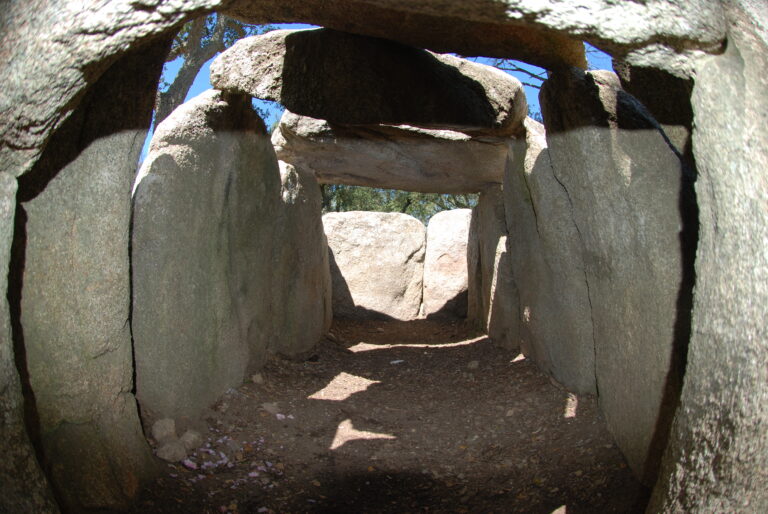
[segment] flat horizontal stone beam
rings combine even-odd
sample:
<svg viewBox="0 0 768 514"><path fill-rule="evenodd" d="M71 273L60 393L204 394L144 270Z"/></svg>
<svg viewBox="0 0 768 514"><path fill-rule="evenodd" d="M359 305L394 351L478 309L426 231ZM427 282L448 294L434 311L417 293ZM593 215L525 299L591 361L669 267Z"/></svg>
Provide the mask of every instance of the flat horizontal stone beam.
<svg viewBox="0 0 768 514"><path fill-rule="evenodd" d="M243 39L221 54L211 65L211 82L215 88L278 102L297 114L348 124L406 124L430 128L453 129L482 134L509 135L521 133L521 123L527 113L527 104L521 83L513 77L495 68L447 55L441 55L386 40L322 29L293 31L283 30Z"/></svg>
<svg viewBox="0 0 768 514"><path fill-rule="evenodd" d="M314 173L320 183L344 184L433 193L466 193L479 191L489 184L501 184L508 150L507 138L473 138L463 133L446 130L430 130L404 126L369 125L365 126L345 126L331 124L325 121L302 116L286 111L272 138L278 158Z"/></svg>

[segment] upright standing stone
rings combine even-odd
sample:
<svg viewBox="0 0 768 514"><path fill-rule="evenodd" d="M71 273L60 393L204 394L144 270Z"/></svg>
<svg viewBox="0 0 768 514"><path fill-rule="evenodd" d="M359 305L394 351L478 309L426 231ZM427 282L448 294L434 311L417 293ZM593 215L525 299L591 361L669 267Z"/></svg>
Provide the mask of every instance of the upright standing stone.
<svg viewBox="0 0 768 514"><path fill-rule="evenodd" d="M327 240L324 232L321 214L322 200L319 185L312 174L279 160L281 180L281 207L276 212L273 221L276 227L274 266L273 273L279 281L273 289L272 294L274 311L273 318L273 335L270 351L290 356L297 355L312 348L329 329L332 319L332 293Z"/></svg>
<svg viewBox="0 0 768 514"><path fill-rule="evenodd" d="M0 455L0 513L24 512L47 513L58 512L48 483L42 472L26 430L24 415L24 400L19 382L19 375L16 367L8 301L4 295L0 299L0 416ZM9 264L14 228L14 216L17 185L15 178L0 172L0 290L5 291L8 285Z"/></svg>
<svg viewBox="0 0 768 514"><path fill-rule="evenodd" d="M518 243L510 245L510 263L520 303L520 343L524 353L540 367L568 388L581 393L596 393L594 362L594 345L589 293L584 263L584 245L575 223L573 209L566 190L554 175L543 126L530 118L525 121L526 137L512 144L504 180L503 193L509 239Z"/></svg>
<svg viewBox="0 0 768 514"><path fill-rule="evenodd" d="M424 268L423 299L423 314L429 317L466 317L467 313L468 264L467 257L467 248L472 209L456 209L438 213L430 218L427 228L427 239Z"/></svg>
<svg viewBox="0 0 768 514"><path fill-rule="evenodd" d="M554 174L565 190L572 205L575 224L583 242L585 271L594 329L596 373L600 404L609 428L636 474L648 484L653 483L679 388L677 324L683 322L687 312L677 312L680 295L690 294L682 284L681 207L683 177L680 158L669 145L658 125L637 100L621 90L617 76L607 71L584 72L572 69L555 72L544 85L540 94Z"/></svg>
<svg viewBox="0 0 768 514"><path fill-rule="evenodd" d="M506 348L515 349L519 347L519 297L511 272L509 245L515 243L509 241L501 186L487 188L481 192L478 203L473 209L469 233L468 256L469 281L468 286L468 319L474 321L478 328L487 332L493 342Z"/></svg>
<svg viewBox="0 0 768 514"><path fill-rule="evenodd" d="M168 41L131 51L113 64L86 95L75 112L55 134L34 170L19 179L19 208L16 238L20 248L16 264L23 272L21 276L20 332L16 334L25 347L31 386L35 396L43 448L54 484L67 511L125 508L151 470L151 456L140 425L134 396L130 323L129 227L130 223L130 186L150 119L157 83L168 48Z"/></svg>
<svg viewBox="0 0 768 514"><path fill-rule="evenodd" d="M250 98L209 90L175 110L156 130L135 191L133 229L133 328L138 396L143 408L160 417L195 416L229 388L241 384L251 361L260 359L270 345L272 321L272 288L278 285L272 260L273 242L276 237L274 220L281 207L279 167L262 121L250 106Z"/></svg>
<svg viewBox="0 0 768 514"><path fill-rule="evenodd" d="M701 228L696 260L696 280L692 333L688 351L685 381L659 479L648 512L768 512L768 350L768 126L764 120L768 109L768 35L763 21L768 19L767 4L740 0L726 3L730 28L727 51L722 55L702 60L698 68L692 101L695 117L693 143L699 174L696 189L700 211Z"/></svg>
<svg viewBox="0 0 768 514"><path fill-rule="evenodd" d="M410 320L418 317L421 303L425 246L425 227L420 221L406 214L394 213L352 211L323 215L323 223L328 240L333 292L333 312L335 317L363 319L392 318L402 320Z"/></svg>

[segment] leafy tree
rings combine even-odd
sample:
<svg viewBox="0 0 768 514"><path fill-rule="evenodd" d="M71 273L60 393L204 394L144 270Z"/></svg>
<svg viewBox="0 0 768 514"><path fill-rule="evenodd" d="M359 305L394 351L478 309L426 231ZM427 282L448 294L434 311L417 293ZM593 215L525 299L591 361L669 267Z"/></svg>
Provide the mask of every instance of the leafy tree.
<svg viewBox="0 0 768 514"><path fill-rule="evenodd" d="M175 109L183 103L195 79L203 65L218 53L233 45L237 40L247 36L261 34L274 29L270 25L249 25L228 17L216 13L190 21L185 24L174 39L166 63L182 57L183 62L175 78L169 83L166 76L162 76L155 103L155 125L159 124Z"/></svg>
<svg viewBox="0 0 768 514"><path fill-rule="evenodd" d="M358 210L386 212L399 212L409 214L426 223L430 217L440 211L461 208L471 208L477 204L477 194L449 194L423 193L345 185L323 184L321 188L323 199L323 212L340 212Z"/></svg>

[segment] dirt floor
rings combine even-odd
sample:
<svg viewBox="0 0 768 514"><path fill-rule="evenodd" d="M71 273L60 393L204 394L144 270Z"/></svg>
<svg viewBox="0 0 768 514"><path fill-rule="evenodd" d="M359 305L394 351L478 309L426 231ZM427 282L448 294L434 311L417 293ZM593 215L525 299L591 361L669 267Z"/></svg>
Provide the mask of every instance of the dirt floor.
<svg viewBox="0 0 768 514"><path fill-rule="evenodd" d="M133 512L204 513L376 513L380 512L577 513L641 512L648 493L636 482L606 429L593 397L569 394L519 354L494 347L486 337L472 333L463 323L411 322L336 322L330 335L305 362L271 359L254 381L226 394L207 417L206 444L181 464L164 464L166 472L143 492Z"/></svg>

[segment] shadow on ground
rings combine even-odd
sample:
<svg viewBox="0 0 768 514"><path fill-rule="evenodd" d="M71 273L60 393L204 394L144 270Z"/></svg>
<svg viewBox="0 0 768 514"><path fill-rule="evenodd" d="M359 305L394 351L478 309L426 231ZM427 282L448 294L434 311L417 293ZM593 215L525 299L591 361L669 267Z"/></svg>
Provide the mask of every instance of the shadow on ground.
<svg viewBox="0 0 768 514"><path fill-rule="evenodd" d="M145 490L135 512L393 512L613 512L642 512L647 492L635 481L599 416L594 398L572 396L516 353L495 347L486 337L470 333L463 323L422 321L334 322L331 339L321 343L306 362L272 359L255 382L227 394L208 415L208 446L189 458L194 468L169 464L168 474ZM218 465L206 465L214 453Z"/></svg>

